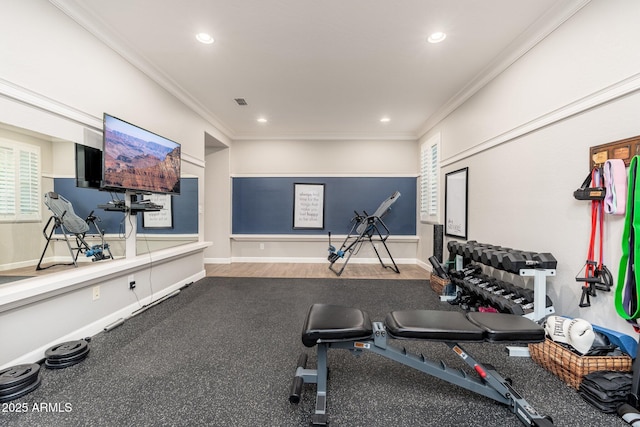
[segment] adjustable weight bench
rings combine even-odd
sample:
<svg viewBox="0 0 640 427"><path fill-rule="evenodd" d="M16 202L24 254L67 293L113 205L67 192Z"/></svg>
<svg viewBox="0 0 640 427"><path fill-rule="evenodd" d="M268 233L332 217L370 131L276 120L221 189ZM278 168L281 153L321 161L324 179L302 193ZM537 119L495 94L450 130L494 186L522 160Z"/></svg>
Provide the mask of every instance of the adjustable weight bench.
<svg viewBox="0 0 640 427"><path fill-rule="evenodd" d="M490 365L482 365L460 346L459 342L525 342L542 342L546 333L541 326L524 317L508 314L496 313L419 310L394 311L387 314L384 322L372 322L367 313L359 309L327 304L313 304L309 310L302 333L302 342L307 347L317 346L317 369L306 369L307 354L300 355L289 398L290 403L299 403L304 383L316 383L316 407L310 424L316 426L326 426L328 422L327 405L328 377L327 353L330 348L347 349L357 355L365 351L372 352L492 399L509 407L526 426L553 426L551 418L537 413L512 387L509 380L504 379ZM464 371L447 367L443 361L435 362L428 360L421 354L414 354L403 348L396 347L388 343L388 338L414 340L441 341L477 373L478 377L470 376Z"/></svg>

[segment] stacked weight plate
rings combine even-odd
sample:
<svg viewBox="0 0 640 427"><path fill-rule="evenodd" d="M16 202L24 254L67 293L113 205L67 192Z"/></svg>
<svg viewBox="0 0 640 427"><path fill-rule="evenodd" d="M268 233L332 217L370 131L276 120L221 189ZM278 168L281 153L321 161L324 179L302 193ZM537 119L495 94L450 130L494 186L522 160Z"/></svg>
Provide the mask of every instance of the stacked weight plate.
<svg viewBox="0 0 640 427"><path fill-rule="evenodd" d="M89 352L88 342L86 340L82 339L83 340L71 341L55 345L47 350L45 353L45 366L50 369L62 369L76 364L85 359Z"/></svg>
<svg viewBox="0 0 640 427"><path fill-rule="evenodd" d="M25 364L12 367L0 371L0 402L7 402L16 399L25 395L36 389L40 385L41 381L39 376L40 368L40 364Z"/></svg>

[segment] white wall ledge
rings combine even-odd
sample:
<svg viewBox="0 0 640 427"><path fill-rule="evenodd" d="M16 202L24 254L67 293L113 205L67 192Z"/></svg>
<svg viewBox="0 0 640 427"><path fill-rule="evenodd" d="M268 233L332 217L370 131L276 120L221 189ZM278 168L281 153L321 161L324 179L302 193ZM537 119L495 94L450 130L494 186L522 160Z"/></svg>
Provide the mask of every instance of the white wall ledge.
<svg viewBox="0 0 640 427"><path fill-rule="evenodd" d="M210 246L211 242L196 242L161 250L135 257L102 261L91 266L70 269L70 270L8 283L0 286L0 312L8 311L29 304L119 277L125 276L163 261L173 260L181 258L203 250Z"/></svg>
<svg viewBox="0 0 640 427"><path fill-rule="evenodd" d="M312 234L233 234L230 237L233 241L246 242L328 242L328 235ZM409 243L417 243L421 239L416 235L390 235L386 242ZM344 240L348 235L331 235L332 241L337 242Z"/></svg>

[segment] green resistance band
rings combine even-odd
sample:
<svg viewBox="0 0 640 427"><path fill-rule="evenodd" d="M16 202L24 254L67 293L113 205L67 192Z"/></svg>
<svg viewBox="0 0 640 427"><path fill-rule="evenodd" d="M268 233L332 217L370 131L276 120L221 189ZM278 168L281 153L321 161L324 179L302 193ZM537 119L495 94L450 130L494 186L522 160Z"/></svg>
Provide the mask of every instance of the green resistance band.
<svg viewBox="0 0 640 427"><path fill-rule="evenodd" d="M637 190L640 190L638 168L638 162L639 156L635 155L632 159L630 165L628 183L627 208L625 215L625 225L622 237L622 255L618 272L617 283L615 294L615 305L617 313L624 319L631 320L636 319L640 317L640 305L638 298L640 295L638 285L640 285L639 274L640 272L636 270L636 266L640 267L640 250L637 250L636 231L640 229L640 215L636 214L635 198ZM629 295L625 303L625 292Z"/></svg>

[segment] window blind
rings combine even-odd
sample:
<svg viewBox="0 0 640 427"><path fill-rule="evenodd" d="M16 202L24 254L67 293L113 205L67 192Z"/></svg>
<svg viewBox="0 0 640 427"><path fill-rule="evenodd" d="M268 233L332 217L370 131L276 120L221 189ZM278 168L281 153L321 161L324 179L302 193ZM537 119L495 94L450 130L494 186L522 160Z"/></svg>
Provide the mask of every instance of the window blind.
<svg viewBox="0 0 640 427"><path fill-rule="evenodd" d="M439 196L438 192L439 186L439 163L440 135L438 134L421 145L421 194L420 209L421 221L438 222L438 214L439 210L438 201Z"/></svg>
<svg viewBox="0 0 640 427"><path fill-rule="evenodd" d="M0 141L0 219L7 221L27 221L40 220L40 151L39 147Z"/></svg>

